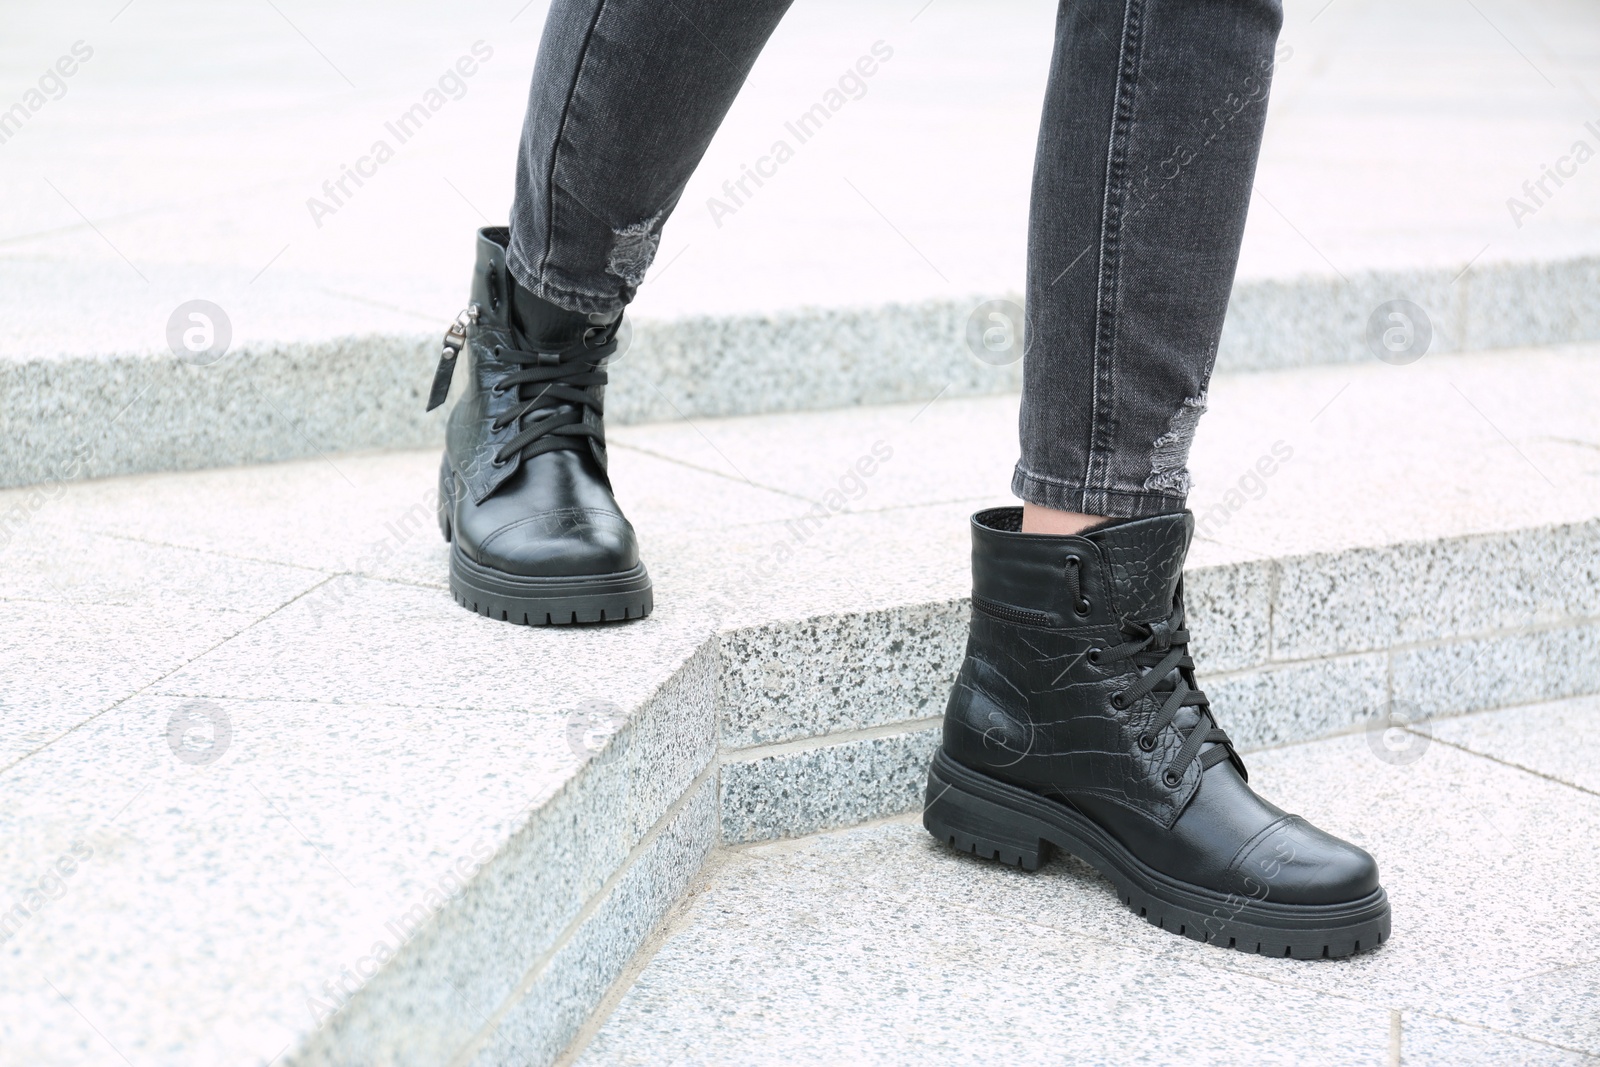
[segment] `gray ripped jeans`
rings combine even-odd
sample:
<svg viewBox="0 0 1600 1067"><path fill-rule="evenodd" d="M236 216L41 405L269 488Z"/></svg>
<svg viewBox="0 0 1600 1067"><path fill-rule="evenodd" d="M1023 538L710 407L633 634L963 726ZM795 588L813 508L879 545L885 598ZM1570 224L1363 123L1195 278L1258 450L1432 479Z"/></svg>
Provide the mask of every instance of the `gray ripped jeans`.
<svg viewBox="0 0 1600 1067"><path fill-rule="evenodd" d="M1014 492L1031 504L1116 517L1153 515L1182 508L1189 485L1187 454L1206 394L1237 261L1257 158L1282 11L1279 0L1062 0L1035 164L1028 246L1024 380ZM534 293L571 310L608 313L630 301L659 244L660 230L789 0L555 0L543 32L520 149L509 261L514 276Z"/></svg>

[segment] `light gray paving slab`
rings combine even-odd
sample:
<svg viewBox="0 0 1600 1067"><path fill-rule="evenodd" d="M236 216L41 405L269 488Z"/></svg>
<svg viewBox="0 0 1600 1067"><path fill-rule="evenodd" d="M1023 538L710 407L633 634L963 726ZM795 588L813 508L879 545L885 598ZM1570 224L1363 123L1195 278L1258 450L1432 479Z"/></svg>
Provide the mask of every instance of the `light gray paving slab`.
<svg viewBox="0 0 1600 1067"><path fill-rule="evenodd" d="M471 1064L510 1067L553 1062L575 1036L594 1005L618 977L689 884L716 841L716 803L714 783L708 780L687 795L671 821L599 900L585 924L538 969L529 972L510 999L487 1022L476 1048L468 1050Z"/></svg>
<svg viewBox="0 0 1600 1067"><path fill-rule="evenodd" d="M245 613L182 608L2 600L0 606L0 706L9 727L0 741L0 768L25 757L248 627L255 619Z"/></svg>
<svg viewBox="0 0 1600 1067"><path fill-rule="evenodd" d="M1347 551L1335 556L1290 557L1277 562L1280 576L1274 613L1273 656L1295 658L1388 648L1393 645L1437 640L1465 634L1510 630L1595 614L1593 591L1600 586L1600 521L1480 536ZM1480 577L1462 582L1464 573Z"/></svg>
<svg viewBox="0 0 1600 1067"><path fill-rule="evenodd" d="M406 934L444 907L486 909L482 896L460 897L462 883L492 860L529 808L552 795L575 760L557 728L533 737L519 714L348 705L331 717L326 705L190 700L139 697L9 772L4 779L6 897L19 902L63 854L83 857L61 897L6 943L5 997L52 999L51 982L124 1054L137 1062L223 1063L268 1061L354 994L379 960L402 946ZM3 1022L7 1050L28 1062L71 1062L47 1054L61 1035L83 1034L83 1025L7 1011ZM441 1002L439 1025L448 1030L455 1006Z"/></svg>
<svg viewBox="0 0 1600 1067"><path fill-rule="evenodd" d="M775 622L866 612L902 606L958 601L970 594L970 504L955 503L858 514L833 513L817 518L802 501L794 501L793 519L660 536L649 560L660 604L669 596L690 610L715 620L723 632Z"/></svg>
<svg viewBox="0 0 1600 1067"><path fill-rule="evenodd" d="M1394 651L1391 655L1392 689L1396 702L1405 701L1412 715L1434 716L1462 710L1479 710L1590 693L1600 689L1600 623L1586 621L1571 625Z"/></svg>
<svg viewBox="0 0 1600 1067"><path fill-rule="evenodd" d="M1597 1058L1584 1052L1545 1043L1526 1040L1481 1027L1466 1025L1414 1012L1403 1013L1400 1028L1400 1062L1408 1067L1496 1067L1515 1065L1562 1067L1592 1067Z"/></svg>
<svg viewBox="0 0 1600 1067"><path fill-rule="evenodd" d="M1387 698L1386 659L1379 653L1308 661L1291 665L1257 669L1200 680L1217 719L1238 745L1252 748L1329 735L1380 714Z"/></svg>
<svg viewBox="0 0 1600 1067"><path fill-rule="evenodd" d="M910 403L830 411L729 418L708 424L672 418L655 425L622 428L616 436L619 443L786 490L835 513L998 497L1007 493L1016 456L1017 400L1013 395L979 400L935 400L933 392Z"/></svg>
<svg viewBox="0 0 1600 1067"><path fill-rule="evenodd" d="M1600 506L1600 442L1591 412L1600 404L1596 346L1432 356L1405 367L1378 363L1265 374L1217 374L1190 459L1197 530L1195 564L1257 560L1588 522ZM804 500L787 517L794 528L815 529L849 513L952 500L979 506L1010 503L1010 474L1017 455L1015 397L953 399L838 412L671 422L619 430L620 443L791 493ZM1588 530L1533 538L1502 560L1506 585L1439 592L1440 605L1404 605L1411 625L1385 623L1382 632L1425 633L1428 624L1477 612L1487 619L1527 618L1529 597L1555 589L1568 599L1593 553ZM1357 571L1345 591L1356 617L1382 603L1385 582L1397 575L1444 578L1426 549ZM1310 648L1349 642L1346 634L1300 636L1291 629L1284 640Z"/></svg>
<svg viewBox="0 0 1600 1067"><path fill-rule="evenodd" d="M1348 966L1295 968L1282 961L1236 955L1221 964L1303 988L1429 1013L1539 1041L1600 1055L1600 1034L1593 1011L1595 914L1589 902L1600 887L1600 871L1587 844L1600 822L1600 797L1442 744L1411 747L1400 759L1371 736L1361 734L1251 755L1252 784L1282 806L1365 846L1377 857L1394 910L1394 934L1380 951L1354 958ZM1593 754L1598 742L1592 732L1569 739L1573 747Z"/></svg>
<svg viewBox="0 0 1600 1067"><path fill-rule="evenodd" d="M1194 1049L1168 1050L1146 1012L1121 1007L1128 992L1184 1014L1191 1042L1221 1030L1234 1042L1230 1052L1200 1059L1287 1056L1290 1062L1390 1062L1392 1013L1401 1012L1403 1062L1578 1062L1572 1054L1600 1052L1592 1010L1594 961L1581 947L1594 940L1591 898L1600 869L1580 862L1600 814L1595 796L1445 745L1427 745L1418 760L1399 764L1361 734L1250 754L1252 782L1265 796L1374 851L1395 909L1394 936L1382 949L1338 962L1271 960L1200 945L1156 929L1123 908L1106 882L1076 860L1059 858L1033 875L953 853L932 840L912 819L738 850L708 881L599 1031L579 1062L778 1061L801 1034L833 1056L871 1055L881 1062L969 1062L995 1046L1012 1060L1074 1041L1090 1061L1122 1062L1131 1045L1139 1062L1194 1062ZM1305 996L1325 997L1360 1019L1307 1045L1325 1002ZM1261 1000L1238 980L1247 975L1271 984ZM1022 1010L1043 988L1053 1000L1030 1015ZM1191 1003L1182 990L1189 974L1205 995ZM1280 1044L1258 1049L1253 1042L1269 1033Z"/></svg>
<svg viewBox="0 0 1600 1067"><path fill-rule="evenodd" d="M1593 345L1429 357L1404 367L1377 363L1252 375L1217 375L1189 462L1195 483L1190 499L1199 538L1223 559L1278 558L1589 522L1600 497L1600 445L1592 412L1599 399ZM1394 611L1426 621L1440 609L1396 602ZM1501 563L1513 577L1530 569L1509 556ZM1446 604L1461 603L1465 594L1442 592ZM1510 612L1522 604L1519 593L1508 591ZM1485 601L1483 615L1502 610ZM1422 572L1426 558L1408 564Z"/></svg>
<svg viewBox="0 0 1600 1067"><path fill-rule="evenodd" d="M724 755L721 765L721 833L723 842L734 844L799 835L901 813L919 805L927 780L927 768L941 736L937 722L881 735L841 740L821 739L816 745Z"/></svg>
<svg viewBox="0 0 1600 1067"><path fill-rule="evenodd" d="M854 1062L893 1064L1011 1063L1068 1056L1074 1062L1188 1063L1193 1062L1380 1063L1388 1040L1388 1012L1356 1002L1312 994L1186 961L1178 963L1126 945L1055 928L1039 917L987 911L964 894L962 862L880 866L900 853L930 852L920 828L896 826L866 832L898 847L844 857L812 855L804 842L736 853L696 891L685 914L579 1059L578 1064ZM1293 1028L1265 1022L1293 1018Z"/></svg>
<svg viewBox="0 0 1600 1067"><path fill-rule="evenodd" d="M1258 561L1245 561L1236 563L1187 568L1183 581L1186 620L1191 632L1191 654L1204 674L1258 666L1267 661L1275 578L1274 566Z"/></svg>
<svg viewBox="0 0 1600 1067"><path fill-rule="evenodd" d="M0 549L0 600L29 600L60 603L235 613L260 618L326 579L327 574L307 567L278 565L136 540L111 529L84 529L41 518Z"/></svg>
<svg viewBox="0 0 1600 1067"><path fill-rule="evenodd" d="M173 695L322 701L331 704L382 701L410 705L570 712L585 704L633 707L683 663L710 635L698 620L677 618L670 607L633 626L599 628L519 627L467 612L440 590L347 575L337 577L162 681L156 690ZM425 662L417 658L421 647L430 650Z"/></svg>
<svg viewBox="0 0 1600 1067"><path fill-rule="evenodd" d="M1589 696L1549 703L1538 704L1433 721L1417 726L1435 740L1458 745L1478 753L1546 775L1592 793L1600 794L1600 765L1595 761L1593 748L1585 739L1600 729L1600 697Z"/></svg>
<svg viewBox="0 0 1600 1067"><path fill-rule="evenodd" d="M830 616L741 629L721 636L722 679L718 693L722 744L736 748L941 715L965 647L969 616L965 600L883 610L862 615Z"/></svg>
<svg viewBox="0 0 1600 1067"><path fill-rule="evenodd" d="M27 512L23 535L0 553L13 552L30 537L45 538L62 529L184 547L225 555L444 587L448 556L436 516L440 453L435 450L338 456L238 469L111 479L88 486L64 486L33 508L29 490L0 491L0 516L12 505ZM799 502L778 493L633 452L612 464L615 490L642 536L647 557L654 538L718 528L728 522L776 521L794 513Z"/></svg>
<svg viewBox="0 0 1600 1067"><path fill-rule="evenodd" d="M4 998L49 998L49 977L129 1055L170 1056L175 1063L266 1062L293 1045L300 1063L356 1062L385 1047L394 1063L441 1063L474 1036L493 1012L711 759L711 656L702 654L626 722L601 723L527 711L139 697L14 769L5 777L6 896L26 906L61 857L80 855L83 873L5 939L14 960ZM7 1048L35 1050L45 1063L61 1037L60 1021L48 1012L38 1020L6 1020ZM155 988L159 1003L185 1003L189 1014L179 1027L127 989ZM603 920L596 936L627 957L626 923ZM700 834L715 834L704 800ZM687 878L697 861L659 876ZM653 923L646 907L629 921Z"/></svg>

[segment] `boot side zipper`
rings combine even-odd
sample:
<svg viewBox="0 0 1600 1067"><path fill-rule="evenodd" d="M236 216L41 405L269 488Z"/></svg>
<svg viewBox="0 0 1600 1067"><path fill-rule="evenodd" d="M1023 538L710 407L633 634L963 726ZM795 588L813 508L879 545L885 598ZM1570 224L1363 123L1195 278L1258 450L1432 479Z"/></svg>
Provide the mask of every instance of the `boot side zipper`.
<svg viewBox="0 0 1600 1067"><path fill-rule="evenodd" d="M1015 624L1051 628L1061 628L1061 617L1053 613L1018 608L998 602L974 593L972 597L972 605L978 610L999 620Z"/></svg>
<svg viewBox="0 0 1600 1067"><path fill-rule="evenodd" d="M432 411L444 402L448 394L457 358L467 341L467 330L476 323L480 313L479 305L472 303L460 313L448 328L444 336L440 358L430 392L426 411Z"/></svg>

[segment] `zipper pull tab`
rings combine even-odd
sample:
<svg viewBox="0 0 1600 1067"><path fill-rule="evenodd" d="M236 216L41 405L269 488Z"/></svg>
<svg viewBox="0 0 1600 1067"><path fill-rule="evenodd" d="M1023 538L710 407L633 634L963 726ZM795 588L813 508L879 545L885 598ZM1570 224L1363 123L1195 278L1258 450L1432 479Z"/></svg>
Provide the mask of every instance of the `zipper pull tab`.
<svg viewBox="0 0 1600 1067"><path fill-rule="evenodd" d="M443 404L448 394L457 358L466 344L468 328L476 323L480 310L478 305L474 303L461 312L447 330L444 336L440 358L432 385L426 410L431 411Z"/></svg>

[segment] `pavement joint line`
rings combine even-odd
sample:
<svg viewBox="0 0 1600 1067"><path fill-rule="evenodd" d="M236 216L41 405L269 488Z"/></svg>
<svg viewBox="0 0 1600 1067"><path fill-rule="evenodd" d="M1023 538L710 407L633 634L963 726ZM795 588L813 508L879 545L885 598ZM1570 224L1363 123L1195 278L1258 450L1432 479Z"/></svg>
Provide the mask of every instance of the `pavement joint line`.
<svg viewBox="0 0 1600 1067"><path fill-rule="evenodd" d="M739 856L766 862L804 850L809 842L821 838L848 832L867 831L897 824L920 825L920 812L907 811L870 819L840 827L812 830L795 836L721 844L718 850L731 856Z"/></svg>
<svg viewBox="0 0 1600 1067"><path fill-rule="evenodd" d="M0 776L4 776L24 761L40 753L136 697L140 696L162 681L233 640L301 598L326 584L325 580L315 584L234 633L220 640L125 696L118 699L57 735L0 767Z"/></svg>
<svg viewBox="0 0 1600 1067"><path fill-rule="evenodd" d="M1426 737L1432 742L1442 744L1462 752L1485 759L1500 765L1600 799L1600 791L1575 783L1515 762L1487 752L1480 751L1450 740L1422 733L1410 726L1405 726L1407 732ZM1482 714L1510 710L1509 708L1493 708L1474 714ZM1534 704L1550 702L1546 700L1529 702ZM1578 694L1581 696L1593 694Z"/></svg>
<svg viewBox="0 0 1600 1067"><path fill-rule="evenodd" d="M738 748L722 748L724 762L743 763L820 749L861 740L869 740L928 729L941 723L944 718L942 714L911 720L905 720L868 727L858 728Z"/></svg>
<svg viewBox="0 0 1600 1067"><path fill-rule="evenodd" d="M1571 963L1544 969L1514 978L1499 984L1495 988L1502 989L1507 986L1564 971L1592 965L1600 961L1600 955Z"/></svg>
<svg viewBox="0 0 1600 1067"><path fill-rule="evenodd" d="M702 768L602 884L584 903L583 907L563 928L554 940L525 971L524 975L489 1016L489 1020L448 1063L447 1067L468 1067L477 1054L495 1037L502 1022L530 993L538 979L562 950L576 938L587 921L599 911L612 891L674 822L709 781L714 785L721 765L714 753Z"/></svg>
<svg viewBox="0 0 1600 1067"><path fill-rule="evenodd" d="M1555 1049L1578 1054L1592 1060L1596 1055L1595 1049L1563 1044L1527 1034L1513 1032L1470 1020L1456 1017L1447 1013L1418 1008L1405 1008L1404 1011L1461 1026L1467 1027L1497 1036L1540 1045Z"/></svg>
<svg viewBox="0 0 1600 1067"><path fill-rule="evenodd" d="M636 982L665 945L688 924L693 906L710 879L741 858L733 847L718 845L706 856L685 890L646 936L640 947L619 976L613 981L571 1041L553 1063L551 1067L569 1067L577 1061Z"/></svg>
<svg viewBox="0 0 1600 1067"><path fill-rule="evenodd" d="M213 700L244 704L301 704L332 708L359 706L416 711L471 712L483 714L543 714L498 706L467 704L409 703L391 700L328 700L311 697L257 696L243 696L200 691L164 691L152 695L157 697L188 700ZM653 692L646 701L657 695Z"/></svg>
<svg viewBox="0 0 1600 1067"><path fill-rule="evenodd" d="M356 572L336 571L305 564L240 554L207 547L201 547L142 537L117 531L109 528L97 527L92 531L97 535L170 550L196 553L223 559L309 571L327 577L335 577Z"/></svg>
<svg viewBox="0 0 1600 1067"><path fill-rule="evenodd" d="M785 489L753 481L743 476L733 477L725 471L692 462L686 459L628 442L614 440L607 442L607 447L630 451L650 456L659 460L718 477L734 483L769 492L809 504L814 504L818 502ZM747 525L760 525L752 523Z"/></svg>
<svg viewBox="0 0 1600 1067"><path fill-rule="evenodd" d="M999 497L999 493L987 493L982 495L884 505L871 508L856 508L847 506L834 514L841 516L872 516L948 507L957 504L975 505L981 507ZM764 527L781 527L792 521L794 517L779 519L765 519L746 522L730 523L718 528L735 529L758 529Z"/></svg>
<svg viewBox="0 0 1600 1067"><path fill-rule="evenodd" d="M30 596L18 596L2 595L0 599L0 603L28 604L53 607L70 608L92 607L97 608L116 608L132 610L147 609L152 605L146 603L127 602L107 599L81 599L64 596L53 598ZM225 618L232 617L254 618L254 613L230 608L204 608L204 612L211 615Z"/></svg>
<svg viewBox="0 0 1600 1067"><path fill-rule="evenodd" d="M1539 634L1600 624L1600 616L1574 615L1550 620L1494 629L1392 644L1380 647L1357 649L1291 659L1277 659L1262 661L1248 667L1205 672L1209 678L1229 678L1270 668L1303 666L1332 660L1384 654L1435 650L1460 644Z"/></svg>
<svg viewBox="0 0 1600 1067"><path fill-rule="evenodd" d="M1330 989L1323 986L1307 984L1290 976L1292 972L1278 972L1267 974L1243 969L1227 960L1216 962L1201 959L1199 964L1210 969L1244 977L1253 977L1287 988L1370 1008L1416 1015L1469 1027L1504 1038L1534 1043L1590 1057L1595 1055L1594 1050L1567 1045L1457 1017L1447 1013L1409 1005L1369 999L1349 993Z"/></svg>
<svg viewBox="0 0 1600 1067"><path fill-rule="evenodd" d="M671 406L683 422L690 426L747 484L753 487L757 487L755 482L751 481L738 467L705 433L693 419L683 412L679 405L653 382L649 382L650 388Z"/></svg>

